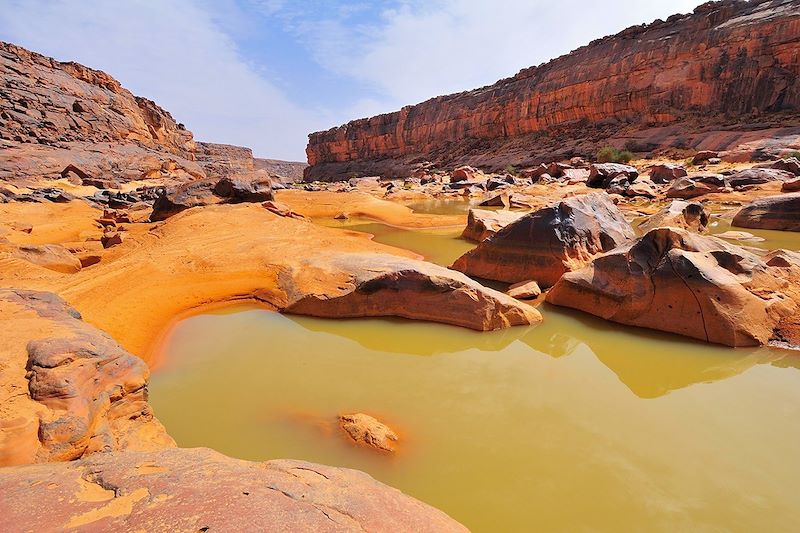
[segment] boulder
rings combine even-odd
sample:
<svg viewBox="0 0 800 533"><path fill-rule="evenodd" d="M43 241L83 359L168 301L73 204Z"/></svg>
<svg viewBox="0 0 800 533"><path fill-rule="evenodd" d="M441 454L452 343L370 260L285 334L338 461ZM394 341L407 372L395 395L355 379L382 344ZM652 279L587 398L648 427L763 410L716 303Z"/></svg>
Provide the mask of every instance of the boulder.
<svg viewBox="0 0 800 533"><path fill-rule="evenodd" d="M623 177L629 183L635 181L638 176L638 170L632 166L614 163L597 163L590 166L590 173L587 179L587 186L594 188L600 188L607 189L614 178Z"/></svg>
<svg viewBox="0 0 800 533"><path fill-rule="evenodd" d="M467 224L462 234L462 238L476 242L480 242L493 235L502 228L524 216L524 213L508 211L495 211L476 209L470 209L468 215Z"/></svg>
<svg viewBox="0 0 800 533"><path fill-rule="evenodd" d="M258 171L251 174L243 175L236 175L224 177L217 182L214 187L213 192L218 196L226 199L228 203L254 202L265 202L273 199L272 187L269 175L264 171Z"/></svg>
<svg viewBox="0 0 800 533"><path fill-rule="evenodd" d="M800 231L800 193L790 193L782 195L760 198L743 207L735 216L732 223L733 226L747 228L792 231Z"/></svg>
<svg viewBox="0 0 800 533"><path fill-rule="evenodd" d="M800 191L800 177L799 177L783 182L781 190L784 192L796 192Z"/></svg>
<svg viewBox="0 0 800 533"><path fill-rule="evenodd" d="M666 163L668 164L663 164L655 165L648 170L651 181L659 184L669 183L677 179L688 175L688 173L684 167L680 165L672 164Z"/></svg>
<svg viewBox="0 0 800 533"><path fill-rule="evenodd" d="M727 178L728 185L734 188L738 188L753 185L758 185L775 181L781 181L785 182L794 178L794 174L783 170L763 168L751 168L730 174Z"/></svg>
<svg viewBox="0 0 800 533"><path fill-rule="evenodd" d="M541 289L536 281L525 281L511 285L506 292L510 296L517 299L527 300L536 298L542 294Z"/></svg>
<svg viewBox="0 0 800 533"><path fill-rule="evenodd" d="M706 194L720 192L724 190L726 186L725 180L723 176L719 174L694 174L694 175L683 177L675 180L667 191L666 196L669 198L692 199Z"/></svg>
<svg viewBox="0 0 800 533"><path fill-rule="evenodd" d="M757 165L756 168L764 168L781 170L789 172L796 176L800 176L800 160L795 157L791 157L768 163Z"/></svg>
<svg viewBox="0 0 800 533"><path fill-rule="evenodd" d="M467 533L466 529L442 512L381 483L362 472L293 460L276 460L260 463L228 458L210 449L169 449L147 453L123 452L100 454L76 462L0 469L0 494L4 529L11 531L170 531L192 532L259 531L402 531Z"/></svg>
<svg viewBox="0 0 800 533"><path fill-rule="evenodd" d="M608 251L635 237L634 231L606 193L592 193L563 200L550 206L525 215L482 242L473 250L460 257L451 267L472 276L512 283L535 279L544 287L552 286L564 272L580 268L590 261L596 254Z"/></svg>
<svg viewBox="0 0 800 533"><path fill-rule="evenodd" d="M755 346L765 344L775 337L782 321L797 313L800 300L800 265L782 251L774 252L763 258L717 238L699 235L679 228L655 228L635 241L597 258L585 268L565 274L547 295L547 301L553 304L573 308L619 323L670 332L728 346Z"/></svg>
<svg viewBox="0 0 800 533"><path fill-rule="evenodd" d="M339 426L349 438L356 443L380 451L395 452L395 444L398 440L397 434L389 427L372 416L361 413L343 414L338 417Z"/></svg>
<svg viewBox="0 0 800 533"><path fill-rule="evenodd" d="M641 196L639 197L655 198L658 194L653 182L649 179L643 178L645 179L640 179L628 185L624 189L623 195L631 197ZM608 192L612 192L612 188L610 187ZM621 178L615 178L616 181Z"/></svg>
<svg viewBox="0 0 800 533"><path fill-rule="evenodd" d="M647 232L658 227L677 227L701 233L706 231L709 220L709 214L701 203L694 202L690 202L679 200L673 200L671 204L660 211L651 216L645 221L639 225L639 229L643 232Z"/></svg>
<svg viewBox="0 0 800 533"><path fill-rule="evenodd" d="M151 222L162 221L187 209L200 206L222 203L222 199L213 193L213 188L217 185L217 180L204 179L173 187L161 188L157 191L158 195L153 205L153 210L150 217Z"/></svg>
<svg viewBox="0 0 800 533"><path fill-rule="evenodd" d="M590 170L585 168L572 168L564 170L563 177L569 185L574 185L579 183L583 183L587 182L590 174Z"/></svg>
<svg viewBox="0 0 800 533"><path fill-rule="evenodd" d="M123 243L124 237L122 232L114 231L107 231L102 235L101 241L103 248L109 248Z"/></svg>
<svg viewBox="0 0 800 533"><path fill-rule="evenodd" d="M555 178L560 178L564 176L567 170L572 169L571 165L562 163L553 162L547 166L547 171L546 173Z"/></svg>
<svg viewBox="0 0 800 533"><path fill-rule="evenodd" d="M455 169L450 175L450 182L453 183L464 181L474 181L479 171L469 166L462 166Z"/></svg>

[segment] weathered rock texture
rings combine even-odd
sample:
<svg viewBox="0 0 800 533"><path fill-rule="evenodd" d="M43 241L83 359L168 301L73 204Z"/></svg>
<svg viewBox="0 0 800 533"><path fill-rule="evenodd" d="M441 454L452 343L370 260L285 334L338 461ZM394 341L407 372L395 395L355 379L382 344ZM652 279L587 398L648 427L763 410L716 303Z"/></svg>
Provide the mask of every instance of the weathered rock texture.
<svg viewBox="0 0 800 533"><path fill-rule="evenodd" d="M748 228L795 231L800 231L800 193L791 193L758 199L742 208L735 216L733 220L733 226Z"/></svg>
<svg viewBox="0 0 800 533"><path fill-rule="evenodd" d="M0 466L33 462L71 460L96 452L118 450L154 450L175 444L154 417L147 400L148 367L142 360L128 353L106 334L82 321L78 312L52 293L9 289L1 289L0 294L0 315L5 325L0 346Z"/></svg>
<svg viewBox="0 0 800 533"><path fill-rule="evenodd" d="M476 242L480 242L494 235L502 228L524 216L525 213L509 211L495 211L476 209L470 209L468 215L467 224L462 234L462 238Z"/></svg>
<svg viewBox="0 0 800 533"><path fill-rule="evenodd" d="M701 203L678 200L674 200L672 203L650 217L639 225L639 229L643 232L647 232L655 228L668 226L682 228L701 233L706 231L709 220L709 214Z"/></svg>
<svg viewBox="0 0 800 533"><path fill-rule="evenodd" d="M339 425L343 432L355 443L361 445L380 451L391 452L395 452L395 444L398 440L398 436L390 427L369 415L361 413L339 415L338 419Z"/></svg>
<svg viewBox="0 0 800 533"><path fill-rule="evenodd" d="M790 327L800 303L800 264L797 254L780 250L761 257L714 237L701 236L679 228L657 228L630 244L598 257L586 268L565 274L547 295L547 301L554 304L578 309L615 322L670 332L728 346L752 346L787 340L781 328Z"/></svg>
<svg viewBox="0 0 800 533"><path fill-rule="evenodd" d="M414 161L427 160L440 164L467 163L497 169L509 164L532 164L559 156L594 154L600 142L633 139L649 148L669 147L729 150L742 145L750 152L764 147L764 139L783 138L789 146L798 145L800 101L800 6L797 0L750 1L725 0L701 5L690 15L675 15L667 20L630 28L614 36L601 39L539 67L532 67L488 87L433 99L395 112L361 120L309 136L307 179L339 179L356 175L406 175Z"/></svg>
<svg viewBox="0 0 800 533"><path fill-rule="evenodd" d="M75 462L0 469L0 513L5 531L174 531L186 532L245 531L381 531L466 532L465 528L442 512L382 484L362 472L290 460L278 460L259 463L231 459L210 449L172 449L146 453L131 452L100 454Z"/></svg>
<svg viewBox="0 0 800 533"><path fill-rule="evenodd" d="M566 199L555 204L526 215L505 227L456 260L452 268L472 276L511 283L533 280L543 287L550 287L566 272L582 267L597 254L610 250L635 237L634 231L622 214L605 193L592 193Z"/></svg>

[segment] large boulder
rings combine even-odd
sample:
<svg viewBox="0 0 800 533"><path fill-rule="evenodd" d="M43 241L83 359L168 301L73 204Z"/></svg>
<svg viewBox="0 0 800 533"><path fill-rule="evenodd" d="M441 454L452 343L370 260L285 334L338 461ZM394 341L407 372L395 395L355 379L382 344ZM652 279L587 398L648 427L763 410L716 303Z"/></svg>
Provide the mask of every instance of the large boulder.
<svg viewBox="0 0 800 533"><path fill-rule="evenodd" d="M382 531L467 532L465 528L442 512L381 483L362 472L293 460L276 460L260 463L228 458L211 449L171 449L145 453L132 452L100 454L75 462L0 469L0 514L3 518L3 530L13 531L183 531L187 532L244 531Z"/></svg>
<svg viewBox="0 0 800 533"><path fill-rule="evenodd" d="M0 315L7 317L0 349L0 398L4 399L0 413L0 466L37 462L72 460L97 452L126 449L149 450L175 445L154 417L147 400L148 367L143 361L127 352L106 334L82 321L78 312L52 293L2 288L0 292Z"/></svg>
<svg viewBox="0 0 800 533"><path fill-rule="evenodd" d="M800 300L800 264L792 254L779 251L762 258L720 239L699 235L679 228L655 228L637 240L599 257L583 269L565 274L547 295L547 301L553 304L573 308L619 323L670 332L728 346L753 346L765 344L778 337L782 322L797 313Z"/></svg>
<svg viewBox="0 0 800 533"><path fill-rule="evenodd" d="M787 181L792 179L796 176L790 172L783 170L767 168L751 168L732 173L727 178L728 185L734 188L739 188L754 185L758 185L768 183L775 181Z"/></svg>
<svg viewBox="0 0 800 533"><path fill-rule="evenodd" d="M791 157L768 163L757 165L756 168L765 168L783 170L791 173L796 176L800 176L800 160L795 157Z"/></svg>
<svg viewBox="0 0 800 533"><path fill-rule="evenodd" d="M654 228L671 226L685 229L701 233L706 231L709 220L709 214L706 210L703 205L697 202L690 202L679 200L673 200L671 204L660 211L652 215L638 226L642 232L647 232Z"/></svg>
<svg viewBox="0 0 800 533"><path fill-rule="evenodd" d="M629 183L635 181L638 176L638 170L632 166L614 163L599 163L591 165L587 183L588 187L608 189L610 185L615 178L622 177Z"/></svg>
<svg viewBox="0 0 800 533"><path fill-rule="evenodd" d="M706 194L720 192L724 190L726 186L725 180L723 176L719 174L694 174L694 175L683 177L675 180L667 191L666 196L669 198L692 199Z"/></svg>
<svg viewBox="0 0 800 533"><path fill-rule="evenodd" d="M689 175L683 166L674 164L667 163L663 164L655 165L649 169L650 179L655 183L661 184L673 182L676 179Z"/></svg>
<svg viewBox="0 0 800 533"><path fill-rule="evenodd" d="M468 215L467 224L462 234L462 238L476 242L480 242L493 235L504 227L525 215L525 213L502 210L503 211L496 211L477 209L470 209Z"/></svg>
<svg viewBox="0 0 800 533"><path fill-rule="evenodd" d="M597 254L608 251L635 237L634 231L606 193L592 193L565 199L555 204L526 215L501 230L458 259L451 267L472 276L512 283L528 280L536 280L543 287L552 286L563 273L582 267Z"/></svg>
<svg viewBox="0 0 800 533"><path fill-rule="evenodd" d="M800 193L790 193L781 195L762 198L758 199L743 207L735 216L733 220L733 226L747 228L793 231L800 231Z"/></svg>
<svg viewBox="0 0 800 533"><path fill-rule="evenodd" d="M160 188L156 199L153 205L153 210L149 220L155 222L164 220L190 208L221 203L223 200L212 191L218 180L204 179L173 187Z"/></svg>
<svg viewBox="0 0 800 533"><path fill-rule="evenodd" d="M257 171L252 173L227 176L220 179L215 185L213 191L215 195L226 199L228 203L255 202L263 202L273 200L272 185L269 174L264 171Z"/></svg>

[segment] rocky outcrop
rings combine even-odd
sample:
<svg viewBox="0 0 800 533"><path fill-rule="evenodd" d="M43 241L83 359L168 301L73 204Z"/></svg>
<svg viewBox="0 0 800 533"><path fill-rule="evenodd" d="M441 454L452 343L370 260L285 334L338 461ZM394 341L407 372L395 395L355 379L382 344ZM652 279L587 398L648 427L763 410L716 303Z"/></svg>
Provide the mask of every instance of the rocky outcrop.
<svg viewBox="0 0 800 533"><path fill-rule="evenodd" d="M732 225L737 227L792 231L800 231L800 193L792 193L758 199L742 208L734 217Z"/></svg>
<svg viewBox="0 0 800 533"><path fill-rule="evenodd" d="M273 179L285 184L298 182L302 181L305 168L308 166L306 162L299 162L260 158L254 158L254 165L257 170L264 170L273 176Z"/></svg>
<svg viewBox="0 0 800 533"><path fill-rule="evenodd" d="M4 317L3 341L0 347L0 466L24 463L71 460L97 452L117 450L152 450L174 445L154 416L147 400L148 367L142 360L128 353L106 334L83 322L78 312L52 293L2 288L0 292L0 316Z"/></svg>
<svg viewBox="0 0 800 533"><path fill-rule="evenodd" d="M210 177L220 177L235 174L246 174L255 170L253 154L250 148L231 145L202 142L197 142L195 152L197 161L205 170Z"/></svg>
<svg viewBox="0 0 800 533"><path fill-rule="evenodd" d="M398 436L390 427L371 416L361 413L355 413L353 414L343 414L338 417L339 426L346 435L355 443L380 451L391 452L395 452L395 444L398 440Z"/></svg>
<svg viewBox="0 0 800 533"><path fill-rule="evenodd" d="M795 254L782 251L773 252L763 258L717 238L698 235L679 228L656 228L635 241L601 256L583 269L565 274L547 295L547 302L580 310L619 323L675 333L709 342L733 346L754 346L785 339L781 332L782 324L797 314L800 303L800 263Z"/></svg>
<svg viewBox="0 0 800 533"><path fill-rule="evenodd" d="M458 259L451 268L472 276L511 283L534 280L544 287L550 287L566 272L582 267L597 254L610 250L634 237L634 232L622 214L605 193L594 193L567 199L529 214L510 224Z"/></svg>
<svg viewBox="0 0 800 533"><path fill-rule="evenodd" d="M462 234L462 238L476 242L480 242L495 234L502 228L524 216L524 213L503 210L501 211L496 211L477 209L470 209L468 215L467 224Z"/></svg>
<svg viewBox="0 0 800 533"><path fill-rule="evenodd" d="M572 155L594 155L601 144L633 140L651 149L665 147L752 151L764 148L764 138L781 149L780 137L793 146L798 143L800 102L800 63L795 52L800 44L800 14L796 0L772 0L757 2L727 0L702 4L691 15L678 15L646 25L631 27L614 36L601 39L546 64L520 71L517 75L480 89L436 98L395 112L359 120L310 136L307 151L310 166L305 179L339 179L360 175L408 175L414 161L425 160L441 165L470 164L499 170L508 164L527 166Z"/></svg>
<svg viewBox="0 0 800 533"><path fill-rule="evenodd" d="M5 529L15 531L200 531L384 531L467 532L465 528L443 513L377 481L362 472L291 460L278 460L259 463L231 459L211 450L199 449L172 449L146 453L133 452L101 454L75 462L0 469L0 515Z"/></svg>
<svg viewBox="0 0 800 533"><path fill-rule="evenodd" d="M701 233L706 231L709 220L709 214L701 203L695 202L689 202L678 200L674 200L671 204L660 211L649 217L639 225L639 230L646 232L659 227L671 226Z"/></svg>

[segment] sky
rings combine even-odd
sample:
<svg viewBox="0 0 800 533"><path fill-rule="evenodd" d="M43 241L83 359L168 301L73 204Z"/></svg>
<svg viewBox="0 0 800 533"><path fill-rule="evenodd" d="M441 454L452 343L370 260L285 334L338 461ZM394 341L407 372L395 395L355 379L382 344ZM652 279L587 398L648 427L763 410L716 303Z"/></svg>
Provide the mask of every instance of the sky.
<svg viewBox="0 0 800 533"><path fill-rule="evenodd" d="M637 24L691 11L703 1L691 0L439 0L327 1L317 0L0 0L0 38L63 61L73 60L109 73L135 94L153 99L192 131L197 140L250 146L257 156L304 161L308 134L367 116L388 112L441 95L485 86L529 66L538 65L597 39Z"/></svg>

